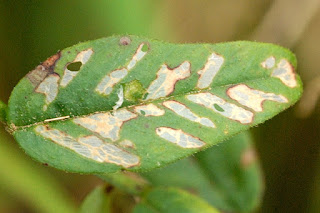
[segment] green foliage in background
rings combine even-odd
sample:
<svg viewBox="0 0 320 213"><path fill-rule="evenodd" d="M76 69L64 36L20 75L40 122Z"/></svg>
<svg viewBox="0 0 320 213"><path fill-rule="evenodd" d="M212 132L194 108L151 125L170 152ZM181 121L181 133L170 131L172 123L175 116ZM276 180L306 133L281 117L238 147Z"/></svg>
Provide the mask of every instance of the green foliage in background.
<svg viewBox="0 0 320 213"><path fill-rule="evenodd" d="M174 186L183 188L196 194L207 200L211 204L217 208L226 212L249 212L257 207L260 201L263 189L263 179L262 174L257 157L254 152L252 140L248 132L244 132L218 145L199 153L192 157L181 160L169 166L146 173L142 173L142 176L155 185L162 186Z"/></svg>

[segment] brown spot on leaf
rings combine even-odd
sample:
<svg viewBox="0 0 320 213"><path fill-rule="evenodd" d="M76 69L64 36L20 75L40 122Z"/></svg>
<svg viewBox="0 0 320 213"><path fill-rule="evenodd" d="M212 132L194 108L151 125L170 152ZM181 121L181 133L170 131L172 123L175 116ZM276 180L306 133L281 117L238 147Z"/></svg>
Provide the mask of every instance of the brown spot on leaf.
<svg viewBox="0 0 320 213"><path fill-rule="evenodd" d="M50 74L53 74L55 65L60 58L61 56L61 52L59 51L58 53L50 57L45 61L39 65L33 70L28 73L26 77L32 84L35 88L36 87Z"/></svg>
<svg viewBox="0 0 320 213"><path fill-rule="evenodd" d="M131 39L129 37L125 36L125 37L120 38L119 44L123 46L126 46L130 44L131 43Z"/></svg>

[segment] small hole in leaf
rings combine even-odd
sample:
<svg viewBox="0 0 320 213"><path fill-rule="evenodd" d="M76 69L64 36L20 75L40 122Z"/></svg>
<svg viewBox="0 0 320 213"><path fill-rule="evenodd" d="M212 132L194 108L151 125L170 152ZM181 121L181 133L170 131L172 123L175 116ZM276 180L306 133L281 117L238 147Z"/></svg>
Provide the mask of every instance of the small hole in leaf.
<svg viewBox="0 0 320 213"><path fill-rule="evenodd" d="M74 63L70 63L67 67L68 70L73 71L79 71L82 65L82 63L80 62L72 62Z"/></svg>
<svg viewBox="0 0 320 213"><path fill-rule="evenodd" d="M214 108L218 111L220 112L224 112L224 109L219 106L218 104L214 104Z"/></svg>
<svg viewBox="0 0 320 213"><path fill-rule="evenodd" d="M147 52L149 48L147 44L143 44L142 48L140 49L144 52Z"/></svg>

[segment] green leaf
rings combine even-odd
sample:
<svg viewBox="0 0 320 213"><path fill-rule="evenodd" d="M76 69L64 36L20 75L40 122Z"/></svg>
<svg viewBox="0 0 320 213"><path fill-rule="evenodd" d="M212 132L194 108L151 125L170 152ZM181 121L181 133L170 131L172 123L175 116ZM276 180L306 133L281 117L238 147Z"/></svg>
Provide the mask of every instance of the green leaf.
<svg viewBox="0 0 320 213"><path fill-rule="evenodd" d="M213 147L203 152L198 153L193 157L187 158L169 166L146 173L141 174L155 186L171 186L180 187L184 189L195 193L223 212L252 212L258 205L261 199L263 190L263 183L262 172L260 168L259 163L256 158L249 133L245 132L238 135L223 143L216 147Z"/></svg>
<svg viewBox="0 0 320 213"><path fill-rule="evenodd" d="M9 101L7 121L13 135L27 153L37 160L66 171L88 173L108 173L122 170L143 171L162 166L205 149L235 134L265 121L292 105L299 99L302 89L300 78L295 74L296 58L290 51L276 45L242 41L217 44L173 44L132 36L114 36L78 44L62 51L48 59L23 78L13 91ZM82 62L78 70L68 71L69 64Z"/></svg>
<svg viewBox="0 0 320 213"><path fill-rule="evenodd" d="M108 195L106 186L100 186L96 188L85 198L85 199L81 205L80 210L81 213L107 213L111 212L111 198L109 194Z"/></svg>
<svg viewBox="0 0 320 213"><path fill-rule="evenodd" d="M210 206L207 202L196 196L183 190L176 188L169 187L169 188L158 187L153 189L147 193L140 203L136 206L133 212L136 213L142 213L146 212L157 213L163 212L164 213L174 213L178 212L191 213L199 213L197 212L206 213L218 213L219 211Z"/></svg>
<svg viewBox="0 0 320 213"><path fill-rule="evenodd" d="M122 172L118 172L116 173L99 175L100 178L116 187L125 192L132 195L139 195L149 187L149 183L135 173L125 172L127 173Z"/></svg>

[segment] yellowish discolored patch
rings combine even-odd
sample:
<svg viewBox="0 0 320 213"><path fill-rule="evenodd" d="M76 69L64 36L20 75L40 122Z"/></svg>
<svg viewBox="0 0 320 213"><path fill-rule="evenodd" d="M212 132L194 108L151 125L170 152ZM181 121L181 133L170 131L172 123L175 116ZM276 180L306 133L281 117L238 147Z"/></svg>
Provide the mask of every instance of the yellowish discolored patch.
<svg viewBox="0 0 320 213"><path fill-rule="evenodd" d="M131 141L126 139L124 140L120 142L119 141L120 146L124 147L125 148L130 148L134 149L135 148L135 144Z"/></svg>
<svg viewBox="0 0 320 213"><path fill-rule="evenodd" d="M119 134L123 123L137 117L137 115L125 109L121 109L117 111L116 111L112 114L108 112L109 113L100 113L80 118L74 118L73 122L89 130L99 134L100 135L104 138L107 138L113 140L111 141L115 141L119 139Z"/></svg>
<svg viewBox="0 0 320 213"><path fill-rule="evenodd" d="M243 124L248 124L252 122L253 120L254 115L252 112L227 102L221 98L212 94L208 92L204 92L206 93L202 93L187 95L187 99L195 103L206 107L220 114L225 117L229 118L229 119L237 121Z"/></svg>
<svg viewBox="0 0 320 213"><path fill-rule="evenodd" d="M293 66L285 59L281 59L276 68L273 69L271 76L274 77L279 78L282 82L282 83L291 88L293 88L297 86L297 83L295 74Z"/></svg>
<svg viewBox="0 0 320 213"><path fill-rule="evenodd" d="M205 142L202 141L198 138L188 134L184 132L180 129L175 129L167 127L160 127L156 129L156 134L162 138L183 148L199 148L205 145Z"/></svg>
<svg viewBox="0 0 320 213"><path fill-rule="evenodd" d="M197 87L201 89L209 87L213 80L216 74L217 74L221 67L224 61L224 58L221 56L215 53L212 53L208 58L208 59L203 69L199 70L198 73L200 76L197 85Z"/></svg>
<svg viewBox="0 0 320 213"><path fill-rule="evenodd" d="M174 91L175 85L177 81L184 79L190 76L191 73L190 68L190 62L186 61L179 66L173 69L170 69L166 64L162 65L160 69L157 73L157 77L151 84L147 90L148 94L146 98L146 100L153 99L155 99L168 96L170 94Z"/></svg>
<svg viewBox="0 0 320 213"><path fill-rule="evenodd" d="M73 63L77 62L81 62L81 66L82 66L88 62L88 61L91 57L93 53L93 49L91 48L89 48L89 49L81 51L81 52L77 54L76 58L74 59ZM64 71L64 75L60 83L60 85L63 87L65 87L75 78L79 71L72 71L67 68L67 65Z"/></svg>
<svg viewBox="0 0 320 213"><path fill-rule="evenodd" d="M213 122L209 119L208 118L200 117L194 113L188 108L183 104L177 101L167 101L163 102L163 105L174 112L180 116L189 120L200 124L208 127L215 128L215 126Z"/></svg>
<svg viewBox="0 0 320 213"><path fill-rule="evenodd" d="M133 154L127 152L121 149L114 145L103 141L97 137L92 135L83 137L76 139L65 133L61 131L56 129L52 129L47 126L40 125L36 127L35 131L45 138L49 139L58 144L74 151L82 156L101 163L110 163L118 165L127 168L139 165L140 161L139 157Z"/></svg>
<svg viewBox="0 0 320 213"><path fill-rule="evenodd" d="M263 111L263 107L262 105L265 100L275 101L276 102L282 103L286 103L289 101L285 97L281 95L277 95L273 93L266 93L262 91L252 89L246 85L242 84L240 84L229 88L227 91L228 96L233 99L239 102L239 103L256 111L259 112Z"/></svg>
<svg viewBox="0 0 320 213"><path fill-rule="evenodd" d="M155 105L153 104L149 104L147 105L143 105L134 107L135 112L136 112L142 115L147 116L161 116L165 114L165 110L161 109Z"/></svg>
<svg viewBox="0 0 320 213"><path fill-rule="evenodd" d="M58 87L59 87L58 83L60 79L60 77L58 74L54 73L53 74L49 74L38 86L35 91L38 93L41 93L45 95L46 97L46 103L43 108L44 111L46 111L49 104L53 101L54 101L58 93Z"/></svg>
<svg viewBox="0 0 320 213"><path fill-rule="evenodd" d="M106 75L102 80L97 86L95 90L95 91L99 93L99 94L108 95L113 91L113 87L124 78L126 77L130 70L134 68L139 61L143 59L143 57L148 53L142 50L145 45L148 45L144 43L141 44L140 44L136 52L131 59L128 64L127 67L115 70Z"/></svg>
<svg viewBox="0 0 320 213"><path fill-rule="evenodd" d="M125 84L124 87L124 97L126 100L134 102L137 101L142 98L142 97L145 93L145 91L146 91L141 83L138 80L134 80L130 82Z"/></svg>

